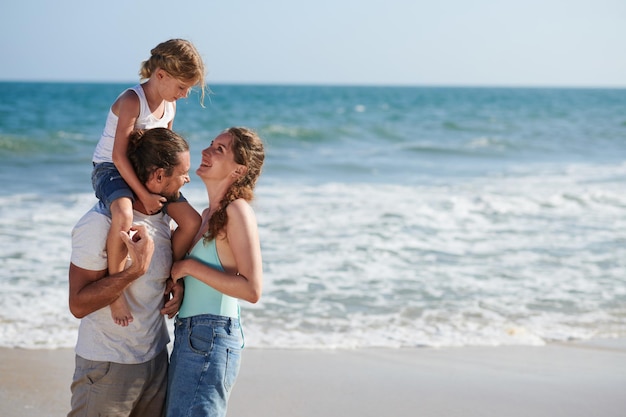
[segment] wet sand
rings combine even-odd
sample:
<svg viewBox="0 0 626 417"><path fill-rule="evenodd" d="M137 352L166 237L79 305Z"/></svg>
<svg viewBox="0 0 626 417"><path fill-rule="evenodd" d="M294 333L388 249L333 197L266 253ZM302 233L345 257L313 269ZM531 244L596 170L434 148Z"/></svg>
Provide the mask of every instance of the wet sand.
<svg viewBox="0 0 626 417"><path fill-rule="evenodd" d="M229 417L308 417L385 416L404 417L426 416L459 417L478 416L589 417L623 417L626 412L626 340L607 340L582 343L551 344L539 347L487 347L343 350L305 350L245 349L241 371L230 400ZM69 408L74 356L72 349L34 350L0 348L0 416L17 417L65 416Z"/></svg>

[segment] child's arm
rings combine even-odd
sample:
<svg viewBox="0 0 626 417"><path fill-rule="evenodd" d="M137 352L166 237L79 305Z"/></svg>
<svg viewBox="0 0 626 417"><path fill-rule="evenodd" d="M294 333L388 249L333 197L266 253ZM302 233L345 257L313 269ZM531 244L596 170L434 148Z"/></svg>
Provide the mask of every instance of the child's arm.
<svg viewBox="0 0 626 417"><path fill-rule="evenodd" d="M75 317L82 318L95 311L109 305L121 295L128 285L145 274L150 264L154 251L154 242L143 225L132 228L138 232L131 238L126 233L120 232L120 238L126 246L132 262L126 269L115 274L109 275L107 270L94 271L83 269L71 263L69 270L69 302L70 310Z"/></svg>
<svg viewBox="0 0 626 417"><path fill-rule="evenodd" d="M189 251L192 243L201 226L202 220L198 212L187 202L177 202L168 204L167 212L177 224L177 228L172 232L172 242L173 260L176 261L184 258L185 254Z"/></svg>
<svg viewBox="0 0 626 417"><path fill-rule="evenodd" d="M149 192L137 177L127 156L129 137L134 128L135 123L140 111L140 104L139 99L135 93L131 91L127 91L113 104L113 110L118 116L118 120L113 149L113 162L123 178L135 193L137 197L143 204L146 210L150 213L154 213L161 209L165 201L164 197Z"/></svg>

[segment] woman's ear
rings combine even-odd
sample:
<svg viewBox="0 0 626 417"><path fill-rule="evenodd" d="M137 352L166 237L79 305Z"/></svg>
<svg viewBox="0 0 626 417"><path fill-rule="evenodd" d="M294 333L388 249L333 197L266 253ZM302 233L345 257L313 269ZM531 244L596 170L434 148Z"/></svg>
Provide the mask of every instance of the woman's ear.
<svg viewBox="0 0 626 417"><path fill-rule="evenodd" d="M236 169L233 171L232 175L234 179L244 176L247 172L247 166L243 165L238 165Z"/></svg>

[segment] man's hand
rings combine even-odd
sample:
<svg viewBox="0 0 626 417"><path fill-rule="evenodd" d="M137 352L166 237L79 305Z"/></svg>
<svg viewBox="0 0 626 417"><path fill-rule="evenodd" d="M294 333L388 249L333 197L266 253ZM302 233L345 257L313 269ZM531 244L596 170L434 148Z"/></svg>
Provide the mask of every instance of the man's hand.
<svg viewBox="0 0 626 417"><path fill-rule="evenodd" d="M96 271L84 269L70 263L69 274L69 302L70 310L75 317L82 318L95 311L109 305L121 295L125 288L135 280L141 277L148 270L154 250L154 242L147 232L146 226L137 226L130 229L135 232L132 238L127 233L121 232L121 238L127 247L132 263L129 267L122 271L109 276L107 269Z"/></svg>
<svg viewBox="0 0 626 417"><path fill-rule="evenodd" d="M167 315L170 319L174 317L179 310L182 303L183 298L184 288L180 281L175 283L170 277L166 282L166 288L164 296L165 298L165 302L164 306L161 310L161 315Z"/></svg>
<svg viewBox="0 0 626 417"><path fill-rule="evenodd" d="M128 250L128 253L132 261L132 263L126 271L130 274L135 274L139 277L145 274L149 267L154 250L154 242L143 225L131 227L131 232L136 232L131 236L127 233L120 231L120 235Z"/></svg>

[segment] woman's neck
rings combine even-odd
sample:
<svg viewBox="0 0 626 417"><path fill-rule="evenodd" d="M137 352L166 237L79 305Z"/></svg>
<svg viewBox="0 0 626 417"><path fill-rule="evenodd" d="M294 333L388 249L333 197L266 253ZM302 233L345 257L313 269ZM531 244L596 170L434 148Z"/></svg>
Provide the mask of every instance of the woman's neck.
<svg viewBox="0 0 626 417"><path fill-rule="evenodd" d="M219 209L221 202L229 188L232 182L211 182L205 181L205 185L209 201L209 216L214 212Z"/></svg>

